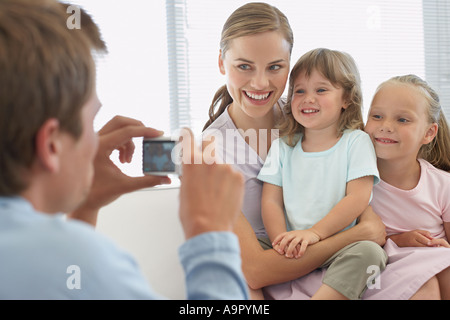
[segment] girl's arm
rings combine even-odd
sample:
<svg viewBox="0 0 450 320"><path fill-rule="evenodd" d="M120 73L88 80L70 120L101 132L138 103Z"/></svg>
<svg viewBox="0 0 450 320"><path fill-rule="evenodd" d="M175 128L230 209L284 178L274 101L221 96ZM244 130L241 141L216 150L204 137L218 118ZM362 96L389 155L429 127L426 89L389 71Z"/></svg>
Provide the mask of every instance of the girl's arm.
<svg viewBox="0 0 450 320"><path fill-rule="evenodd" d="M312 227L312 231L316 233L320 238L322 240L340 231L346 227L362 213L367 207L369 203L373 185L373 176L367 176L350 181L347 184L346 196L322 219Z"/></svg>
<svg viewBox="0 0 450 320"><path fill-rule="evenodd" d="M263 183L261 207L262 217L265 228L270 240L273 241L277 235L287 230L284 212L283 196L283 192L281 187L268 183Z"/></svg>
<svg viewBox="0 0 450 320"><path fill-rule="evenodd" d="M240 243L242 260L242 268L248 284L252 289L258 289L269 285L276 284L296 279L305 275L316 269L335 253L344 247L354 242L366 240L373 241L382 246L385 242L385 227L378 215L374 213L369 205L360 217L357 225L351 228L310 246L303 256L299 259L287 259L272 249L268 250L263 250L258 241L253 230L242 213L236 222L234 231L237 235Z"/></svg>

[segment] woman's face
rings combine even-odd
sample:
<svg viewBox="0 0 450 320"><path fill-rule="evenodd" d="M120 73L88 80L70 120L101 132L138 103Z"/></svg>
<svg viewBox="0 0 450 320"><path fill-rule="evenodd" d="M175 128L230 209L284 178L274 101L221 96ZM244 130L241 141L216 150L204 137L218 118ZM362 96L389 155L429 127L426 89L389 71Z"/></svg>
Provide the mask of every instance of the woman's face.
<svg viewBox="0 0 450 320"><path fill-rule="evenodd" d="M225 54L221 53L219 57L219 67L222 74L226 75L227 79L227 88L233 100L230 110L236 115L244 113L247 117L256 118L264 117L272 108L284 92L289 73L290 65L290 45L280 32L271 31L248 36L240 37L232 40L229 47Z"/></svg>

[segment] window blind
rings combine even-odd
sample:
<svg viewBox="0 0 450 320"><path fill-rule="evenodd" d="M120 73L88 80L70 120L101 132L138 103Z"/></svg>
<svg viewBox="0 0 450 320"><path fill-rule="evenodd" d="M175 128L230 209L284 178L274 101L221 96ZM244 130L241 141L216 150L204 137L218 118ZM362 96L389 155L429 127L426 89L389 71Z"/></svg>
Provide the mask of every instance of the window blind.
<svg viewBox="0 0 450 320"><path fill-rule="evenodd" d="M288 18L294 32L295 42L291 62L292 66L300 56L311 49L322 47L344 51L352 55L357 63L361 74L364 97L364 115L366 115L376 88L379 84L393 76L413 73L427 80L439 93L448 118L450 113L449 26L450 4L444 0L398 0L394 1L382 0L348 0L344 1L328 0L305 1L293 0L272 0L267 2L279 8ZM225 83L225 79L219 72L217 63L221 30L226 19L234 10L249 1L227 0L206 1L194 0L166 0L167 22L171 99L171 129L174 130L183 125L187 125L193 128L195 133L199 134L206 120L210 103L216 90Z"/></svg>
<svg viewBox="0 0 450 320"><path fill-rule="evenodd" d="M423 0L423 11L425 50L425 61L426 79L429 83L438 93L440 97L441 105L444 109L447 121L450 121L450 20L450 2L445 0Z"/></svg>

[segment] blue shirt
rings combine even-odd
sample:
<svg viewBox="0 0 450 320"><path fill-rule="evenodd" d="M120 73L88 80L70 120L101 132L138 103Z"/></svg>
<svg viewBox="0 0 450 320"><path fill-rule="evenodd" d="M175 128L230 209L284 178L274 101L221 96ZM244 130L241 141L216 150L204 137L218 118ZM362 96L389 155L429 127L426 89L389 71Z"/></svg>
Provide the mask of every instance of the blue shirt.
<svg viewBox="0 0 450 320"><path fill-rule="evenodd" d="M155 299L164 298L152 291L132 256L121 250L111 241L95 231L93 227L80 221L67 220L61 215L49 215L36 212L30 203L19 197L8 198L0 197L0 299ZM202 234L187 241L179 249L180 259L186 274L187 299L248 299L247 285L242 274L239 244L236 236L226 232Z"/></svg>
<svg viewBox="0 0 450 320"><path fill-rule="evenodd" d="M288 146L282 138L275 141L272 145L265 163L258 176L260 180L282 187L285 210L289 230L304 230L310 228L328 214L331 209L346 195L346 186L349 181L366 176L374 176L374 184L378 183L379 179L375 151L369 136L361 130L346 130L338 142L328 150L320 152L303 152L301 140L293 147Z"/></svg>

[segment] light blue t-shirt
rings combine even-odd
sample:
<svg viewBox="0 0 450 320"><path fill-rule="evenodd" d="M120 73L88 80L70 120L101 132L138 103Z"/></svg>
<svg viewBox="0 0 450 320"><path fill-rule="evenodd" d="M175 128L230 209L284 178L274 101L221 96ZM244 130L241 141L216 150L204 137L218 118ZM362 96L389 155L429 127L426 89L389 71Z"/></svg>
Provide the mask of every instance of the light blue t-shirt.
<svg viewBox="0 0 450 320"><path fill-rule="evenodd" d="M302 135L295 147L288 146L282 138L276 140L272 145L265 163L258 176L259 180L279 186L283 188L283 197L288 230L302 230L310 228L328 214L329 212L346 194L346 185L349 181L366 176L374 176L374 184L379 183L379 176L374 148L369 136L361 130L346 130L338 142L330 149L320 152L304 152L301 145Z"/></svg>
<svg viewBox="0 0 450 320"><path fill-rule="evenodd" d="M119 248L111 241L95 231L93 227L83 222L67 220L60 215L56 216L36 212L29 202L19 197L0 197L0 299L156 299L163 298L151 289L133 257ZM187 299L248 299L247 286L241 270L241 264L239 244L236 236L228 232L213 232L203 234L188 240L179 249L180 259L186 274Z"/></svg>

